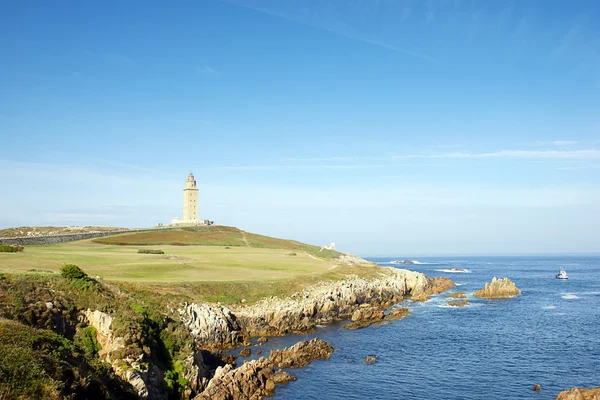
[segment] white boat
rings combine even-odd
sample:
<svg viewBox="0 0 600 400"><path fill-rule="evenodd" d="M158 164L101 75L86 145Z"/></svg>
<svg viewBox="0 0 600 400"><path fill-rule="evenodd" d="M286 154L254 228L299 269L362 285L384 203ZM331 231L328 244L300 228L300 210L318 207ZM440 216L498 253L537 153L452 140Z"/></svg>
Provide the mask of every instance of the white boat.
<svg viewBox="0 0 600 400"><path fill-rule="evenodd" d="M559 279L568 279L568 276L565 270L561 268L558 274L556 274L556 278Z"/></svg>

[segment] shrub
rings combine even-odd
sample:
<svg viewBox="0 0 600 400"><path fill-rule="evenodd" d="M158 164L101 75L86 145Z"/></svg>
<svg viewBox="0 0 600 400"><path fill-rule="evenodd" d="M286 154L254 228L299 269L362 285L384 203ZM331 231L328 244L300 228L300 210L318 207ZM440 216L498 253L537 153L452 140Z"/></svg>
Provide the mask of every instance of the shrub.
<svg viewBox="0 0 600 400"><path fill-rule="evenodd" d="M24 248L22 247L24 246L16 245L0 245L0 252L22 252Z"/></svg>
<svg viewBox="0 0 600 400"><path fill-rule="evenodd" d="M151 249L140 249L139 248L138 253L145 254L164 254L164 252L163 250Z"/></svg>
<svg viewBox="0 0 600 400"><path fill-rule="evenodd" d="M79 279L87 279L88 275L82 270L77 266L73 264L65 264L61 269L61 276L66 279L70 280Z"/></svg>
<svg viewBox="0 0 600 400"><path fill-rule="evenodd" d="M99 349L101 351L101 347L97 340L96 329L91 326L88 326L78 329L75 337L75 341L84 351L86 356L90 359L97 358Z"/></svg>
<svg viewBox="0 0 600 400"><path fill-rule="evenodd" d="M291 256L295 256L298 255L294 252L291 252L287 255Z"/></svg>

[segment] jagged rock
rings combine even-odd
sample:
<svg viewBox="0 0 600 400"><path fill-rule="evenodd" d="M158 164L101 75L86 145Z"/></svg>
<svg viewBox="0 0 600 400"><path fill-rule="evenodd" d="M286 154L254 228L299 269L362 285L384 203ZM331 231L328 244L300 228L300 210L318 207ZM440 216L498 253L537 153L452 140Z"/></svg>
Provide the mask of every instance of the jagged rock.
<svg viewBox="0 0 600 400"><path fill-rule="evenodd" d="M492 299L501 298L507 298L515 296L520 294L520 291L512 281L508 278L498 279L494 277L491 283L485 283L485 287L474 293L474 296L482 298Z"/></svg>
<svg viewBox="0 0 600 400"><path fill-rule="evenodd" d="M205 365L202 353L198 351L193 354L190 354L184 361L184 377L188 382L192 390L196 393L201 392L205 388L208 383L210 374L209 368Z"/></svg>
<svg viewBox="0 0 600 400"><path fill-rule="evenodd" d="M299 342L292 346L281 350L272 350L270 353L269 359L272 365L282 368L298 368L306 366L316 359L329 359L334 350L333 346L326 342L317 338L311 339L313 340Z"/></svg>
<svg viewBox="0 0 600 400"><path fill-rule="evenodd" d="M265 299L250 307L239 306L236 316L241 326L252 336L269 336L282 335L292 332L307 332L313 330L317 324L323 324L338 320L350 319L363 303L377 310L383 310L403 300L407 295L412 294L418 296L428 291L439 290L435 280L428 280L424 274L408 270L392 268L382 268L380 277L373 279L367 279L356 277L351 277L341 281L333 282L323 282L306 289L292 298L283 299L275 298Z"/></svg>
<svg viewBox="0 0 600 400"><path fill-rule="evenodd" d="M373 320L374 319L379 320L384 317L384 313L379 309L368 304L361 304L359 308L352 313L351 321L369 320Z"/></svg>
<svg viewBox="0 0 600 400"><path fill-rule="evenodd" d="M386 320L399 320L409 315L410 311L406 308L402 307L398 307L387 314L384 318Z"/></svg>
<svg viewBox="0 0 600 400"><path fill-rule="evenodd" d="M315 359L328 358L333 350L331 345L316 338L310 341L300 342L289 348L281 350L273 350L268 359L262 358L250 361L235 369L230 365L218 368L204 391L194 398L194 400L233 400L242 399L257 400L263 398L260 396L269 396L273 394L275 389L275 384L283 384L296 379L284 371L275 371L274 367L284 368L305 366Z"/></svg>
<svg viewBox="0 0 600 400"><path fill-rule="evenodd" d="M411 299L414 301L420 301L420 302L429 300L430 296L433 295L442 293L456 286L456 285L451 279L444 277L434 277L428 279L426 284L421 291L416 292L412 294Z"/></svg>
<svg viewBox="0 0 600 400"><path fill-rule="evenodd" d="M377 359L376 360L376 356L372 355L370 355L365 358L365 363L367 364L371 364L376 363Z"/></svg>
<svg viewBox="0 0 600 400"><path fill-rule="evenodd" d="M574 386L574 388L559 393L555 400L600 400L600 386L592 389L580 389Z"/></svg>
<svg viewBox="0 0 600 400"><path fill-rule="evenodd" d="M463 299L461 298L466 298L466 296L464 292L455 292L457 293L452 293L447 296L449 298L458 298Z"/></svg>
<svg viewBox="0 0 600 400"><path fill-rule="evenodd" d="M185 304L178 310L182 321L189 328L197 343L210 346L223 347L233 346L244 340L241 329L236 317L228 308L221 306L189 304Z"/></svg>
<svg viewBox="0 0 600 400"><path fill-rule="evenodd" d="M249 357L251 354L251 349L249 348L245 348L240 351L240 356L245 357Z"/></svg>
<svg viewBox="0 0 600 400"><path fill-rule="evenodd" d="M535 384L532 389L534 391L539 391L541 390L541 386L539 384Z"/></svg>
<svg viewBox="0 0 600 400"><path fill-rule="evenodd" d="M273 374L271 378L275 384L281 385L282 384L286 384L290 381L295 381L296 377L283 370L278 370Z"/></svg>
<svg viewBox="0 0 600 400"><path fill-rule="evenodd" d="M99 358L107 362L111 363L111 354L117 350L121 350L125 348L125 339L121 337L116 337L111 330L112 320L111 316L98 310L93 311L89 309L82 312L88 324L96 329L97 340L101 347L101 349L98 353Z"/></svg>
<svg viewBox="0 0 600 400"><path fill-rule="evenodd" d="M467 300L465 299L457 301L450 301L447 303L449 306L458 307L463 307L468 305L469 304Z"/></svg>
<svg viewBox="0 0 600 400"><path fill-rule="evenodd" d="M263 337L258 338L257 341L260 343L268 342L268 338L263 336Z"/></svg>
<svg viewBox="0 0 600 400"><path fill-rule="evenodd" d="M263 396L272 395L274 388L273 381L269 378L274 374L274 370L269 361L270 360L262 358L248 362L237 368L233 369L229 364L224 367L217 368L214 376L210 381L204 391L194 398L196 400L225 400L252 399L257 400Z"/></svg>
<svg viewBox="0 0 600 400"><path fill-rule="evenodd" d="M98 353L99 358L109 363L116 375L121 377L134 387L140 399L155 400L167 399L167 396L162 389L162 383L164 379L162 371L156 366L152 364L141 363L141 357L136 359L131 357L119 358L121 352L126 346L125 338L116 336L111 329L112 319L110 315L97 310L93 311L89 309L82 312L88 324L96 329L96 338L102 349Z"/></svg>

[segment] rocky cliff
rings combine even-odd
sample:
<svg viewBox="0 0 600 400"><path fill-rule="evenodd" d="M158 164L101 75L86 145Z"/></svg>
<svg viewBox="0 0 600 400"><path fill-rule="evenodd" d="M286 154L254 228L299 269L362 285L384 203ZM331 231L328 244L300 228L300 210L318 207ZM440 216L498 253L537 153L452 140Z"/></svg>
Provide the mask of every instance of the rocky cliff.
<svg viewBox="0 0 600 400"><path fill-rule="evenodd" d="M366 304L374 307L379 310L383 310L401 301L407 296L425 296L430 287L430 281L424 274L411 271L392 268L384 268L380 277L373 279L354 277L335 282L323 282L308 288L285 299L271 298L263 300L253 306L239 308L236 312L237 319L244 330L251 336L265 336L282 335L292 332L305 332L313 330L316 325L329 323L337 320L350 319L355 311L359 310L362 304Z"/></svg>
<svg viewBox="0 0 600 400"><path fill-rule="evenodd" d="M96 337L102 349L98 353L100 359L110 364L115 374L131 384L136 391L140 399L157 400L167 399L166 395L161 389L163 378L163 372L155 365L151 363L145 362L143 355L127 354L126 348L128 343L125 338L116 336L111 329L112 319L110 315L97 310L93 311L89 309L82 312L88 324L96 329Z"/></svg>
<svg viewBox="0 0 600 400"><path fill-rule="evenodd" d="M485 283L485 287L474 293L474 296L482 298L492 299L513 297L519 295L521 292L511 280L507 278L499 279L498 280L495 276L490 283Z"/></svg>
<svg viewBox="0 0 600 400"><path fill-rule="evenodd" d="M321 282L283 299L275 297L268 298L250 306L241 305L231 309L221 306L185 304L178 310L181 319L188 327L198 343L206 346L225 347L234 346L247 340L249 336L275 336L290 333L304 333L312 330L319 324L324 324L339 320L350 319L356 321L382 319L384 310L410 296L415 300L424 301L432 294L437 294L454 286L453 282L446 278L427 278L424 274L408 270L392 268L382 268L379 277L372 279L368 279L352 276L340 281Z"/></svg>

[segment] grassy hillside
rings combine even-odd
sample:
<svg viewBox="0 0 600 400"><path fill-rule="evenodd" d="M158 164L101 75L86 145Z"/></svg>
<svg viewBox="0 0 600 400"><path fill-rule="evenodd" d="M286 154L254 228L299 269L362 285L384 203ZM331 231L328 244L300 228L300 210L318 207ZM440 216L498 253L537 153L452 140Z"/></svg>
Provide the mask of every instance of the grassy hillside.
<svg viewBox="0 0 600 400"><path fill-rule="evenodd" d="M297 241L275 238L246 232L234 227L220 226L202 226L198 227L188 227L172 230L159 230L151 232L133 232L92 240L96 243L112 245L164 245L187 246L193 245L202 246L224 246L277 249L305 252L324 259L332 259L338 257L340 252L322 249L318 246L305 244Z"/></svg>
<svg viewBox="0 0 600 400"><path fill-rule="evenodd" d="M349 271L336 265L334 258L339 253L294 241L253 234L230 227L211 226L163 231L127 233L105 238L41 246L26 246L24 251L19 253L0 253L0 273L36 273L56 274L63 264L77 264L91 276L97 276L106 282L111 282L138 292L145 291L187 300L235 303L243 299L250 301L266 296L292 293L305 285L324 279L337 279ZM146 250L160 250L165 254L139 254L140 248ZM358 269L352 273L371 273L366 269Z"/></svg>

